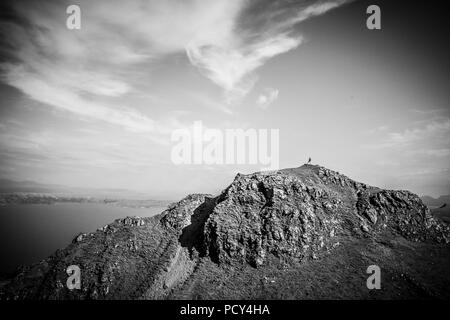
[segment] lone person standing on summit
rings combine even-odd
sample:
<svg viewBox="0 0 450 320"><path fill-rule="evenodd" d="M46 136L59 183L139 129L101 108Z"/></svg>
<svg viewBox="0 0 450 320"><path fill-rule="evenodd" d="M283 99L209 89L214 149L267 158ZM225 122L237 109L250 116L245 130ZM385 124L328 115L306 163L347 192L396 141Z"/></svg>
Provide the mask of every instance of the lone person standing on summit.
<svg viewBox="0 0 450 320"><path fill-rule="evenodd" d="M307 164L310 164L311 162L311 157L309 157Z"/></svg>

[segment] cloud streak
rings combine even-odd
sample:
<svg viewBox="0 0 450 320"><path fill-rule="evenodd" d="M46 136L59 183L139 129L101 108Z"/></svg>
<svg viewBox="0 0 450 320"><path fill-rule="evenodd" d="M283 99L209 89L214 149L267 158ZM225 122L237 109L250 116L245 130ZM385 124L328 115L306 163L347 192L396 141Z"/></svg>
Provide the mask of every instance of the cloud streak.
<svg viewBox="0 0 450 320"><path fill-rule="evenodd" d="M302 41L300 37L296 38L292 38L283 34L243 48L226 48L207 45L191 45L186 48L187 55L193 65L203 70L203 74L225 90L227 103L231 103L247 94L253 86L255 80L247 78L250 73L262 66L265 62L274 57L297 47Z"/></svg>
<svg viewBox="0 0 450 320"><path fill-rule="evenodd" d="M388 132L386 137L383 142L367 146L368 149L391 149L397 151L401 150L402 153L412 156L421 156L430 159L445 158L450 156L450 143L448 139L450 135L450 119L447 117L440 120L431 119L427 121L421 126L419 126L408 128L402 131L392 132ZM375 130L372 134L379 134Z"/></svg>
<svg viewBox="0 0 450 320"><path fill-rule="evenodd" d="M8 69L6 79L9 84L19 89L33 99L42 103L61 109L65 110L77 115L90 118L101 121L120 126L128 130L135 132L152 132L157 130L155 121L131 109L124 109L116 110L110 107L97 103L93 103L77 94L71 91L65 85L58 85L44 80L31 73L29 73L19 66L3 65L3 68ZM112 94L109 91L107 95ZM98 90L98 88L93 89Z"/></svg>
<svg viewBox="0 0 450 320"><path fill-rule="evenodd" d="M136 90L146 89L152 86L143 86L142 81L150 79L152 67L167 55L182 52L189 41L213 42L218 45L225 40L242 2L238 0L206 2L198 0L182 1L152 1L132 0L125 3L121 1L79 1L82 15L82 30L72 31L65 28L66 8L71 1L47 1L41 4L18 0L10 4L9 18L0 22L1 52L4 60L0 63L1 81L20 90L30 98L57 109L62 109L75 115L119 126L129 131L140 133L165 134L171 129L154 119L154 113L140 111L133 105L124 106L122 102L113 99L142 94ZM156 102L150 101L148 108ZM225 107L223 111L230 112Z"/></svg>
<svg viewBox="0 0 450 320"><path fill-rule="evenodd" d="M432 143L438 143L442 141L447 141L448 137L450 134L450 119L443 121L430 121L429 123L422 127L407 129L402 132L394 132L389 134L387 145L398 146L410 145L424 140L428 140Z"/></svg>
<svg viewBox="0 0 450 320"><path fill-rule="evenodd" d="M347 1L340 1L318 2L309 4L305 1L299 1L299 8L282 7L274 12L270 10L262 10L258 17L251 17L257 21L270 21L262 25L258 25L258 30L237 28L239 20L235 21L236 27L229 31L227 39L232 41L224 41L219 44L215 42L195 41L190 42L186 49L190 62L201 70L204 75L225 90L225 100L230 104L239 100L251 90L256 80L251 77L252 72L264 65L267 61L273 58L296 48L303 42L303 37L295 31L296 25L312 17L321 15L332 9L336 8ZM266 6L270 6L269 2Z"/></svg>
<svg viewBox="0 0 450 320"><path fill-rule="evenodd" d="M147 68L151 74L151 68L167 55L184 52L192 65L224 91L225 103L232 104L245 97L253 87L257 79L254 72L272 58L298 47L302 42L302 36L294 29L297 24L314 16L320 15L342 4L340 0L324 2L298 1L293 8L281 6L274 10L270 7L281 2L233 0L219 0L213 1L191 0L145 1L141 0L121 1L115 0L79 1L82 14L82 29L75 32L65 29L66 8L71 2L50 0L42 4L19 0L12 3L11 18L0 22L3 55L10 60L0 65L3 81L21 90L33 99L74 113L115 124L134 131L152 131L157 130L153 119L132 109L105 102L105 98L115 98L125 96L135 90L134 76ZM257 16L250 16L247 11L257 4L263 7ZM233 113L219 101L215 107L227 113ZM259 26L258 21L270 21Z"/></svg>

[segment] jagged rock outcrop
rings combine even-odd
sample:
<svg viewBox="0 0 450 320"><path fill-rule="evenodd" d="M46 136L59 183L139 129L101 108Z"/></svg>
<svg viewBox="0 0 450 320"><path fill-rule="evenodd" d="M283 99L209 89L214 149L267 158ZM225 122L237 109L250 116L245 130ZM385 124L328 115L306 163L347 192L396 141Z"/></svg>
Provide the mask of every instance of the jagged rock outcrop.
<svg viewBox="0 0 450 320"><path fill-rule="evenodd" d="M228 297L228 289L236 278L235 270L252 268L251 276L267 280L266 270L282 267L276 274L283 278L285 269L296 270L316 261L324 261L335 254L342 254L341 246L377 243L388 243L398 238L414 243L421 243L443 247L448 252L450 228L433 218L428 209L417 196L407 191L389 191L358 183L339 173L319 166L305 165L298 168L236 176L233 182L219 196L197 194L191 195L172 205L160 215L150 218L129 217L120 219L91 233L78 235L69 246L34 266L25 267L0 290L0 299L118 299L152 299L192 297L194 288L205 281L214 287L213 282L223 277L221 285L213 288L213 297ZM69 265L79 265L81 273L81 290L69 290L66 286L67 275L66 270ZM209 271L214 269L217 275L209 277ZM268 296L253 290L252 295ZM238 277L246 277L243 270Z"/></svg>
<svg viewBox="0 0 450 320"><path fill-rule="evenodd" d="M440 243L448 243L449 237L448 228L436 221L431 215L429 210L416 195L406 191L392 191L382 190L352 181L339 173L320 167L309 166L299 169L282 170L272 174L258 173L250 175L238 175L233 182L221 195L205 226L205 245L209 246L209 254L219 262L245 261L255 266L263 264L268 254L290 262L297 262L306 257L314 257L323 252L328 251L339 245L339 237L348 235L361 236L365 234L373 237L385 230L396 232L413 241L434 241Z"/></svg>

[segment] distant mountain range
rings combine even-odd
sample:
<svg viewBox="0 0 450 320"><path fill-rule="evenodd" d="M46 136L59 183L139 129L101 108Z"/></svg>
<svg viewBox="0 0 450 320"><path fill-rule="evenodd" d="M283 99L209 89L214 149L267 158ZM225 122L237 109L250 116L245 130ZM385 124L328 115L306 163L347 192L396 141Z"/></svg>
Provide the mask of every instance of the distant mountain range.
<svg viewBox="0 0 450 320"><path fill-rule="evenodd" d="M22 181L17 181L6 179L0 179L0 193L5 194L17 193L36 194L49 194L61 196L84 197L130 199L148 199L150 195L143 193L126 189L108 188L104 189L92 188L70 187L56 184L46 184L28 180Z"/></svg>
<svg viewBox="0 0 450 320"><path fill-rule="evenodd" d="M32 193L52 193L61 192L62 190L68 188L59 185L49 184L43 184L32 181L26 180L28 181L15 181L7 179L0 179L0 193L13 193L17 192Z"/></svg>
<svg viewBox="0 0 450 320"><path fill-rule="evenodd" d="M446 203L448 205L450 205L450 195L442 195L441 197L435 198L428 196L422 196L421 198L424 203L428 206L434 207L438 207Z"/></svg>
<svg viewBox="0 0 450 320"><path fill-rule="evenodd" d="M7 179L0 179L0 205L15 204L51 204L64 202L81 203L102 203L126 207L153 207L166 206L173 201L170 200L155 198L148 194L140 192L124 189L117 189L109 188L103 189L89 188L71 187L54 184L44 184L33 181L15 181Z"/></svg>

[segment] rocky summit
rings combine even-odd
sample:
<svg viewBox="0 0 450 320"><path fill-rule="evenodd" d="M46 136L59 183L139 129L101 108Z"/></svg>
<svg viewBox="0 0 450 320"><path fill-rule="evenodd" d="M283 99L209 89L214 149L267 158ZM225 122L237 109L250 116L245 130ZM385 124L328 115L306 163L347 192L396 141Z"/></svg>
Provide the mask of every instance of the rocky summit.
<svg viewBox="0 0 450 320"><path fill-rule="evenodd" d="M357 182L337 172L319 166L304 165L298 168L236 176L233 182L218 196L193 194L170 206L161 214L149 218L129 217L117 220L91 233L78 235L69 246L37 264L21 268L12 279L1 282L0 299L418 299L448 299L450 280L450 227L433 217L417 195L407 191L384 190ZM377 265L381 273L381 289L369 289L367 285L367 267ZM67 268L74 265L80 267L80 289L69 289Z"/></svg>

